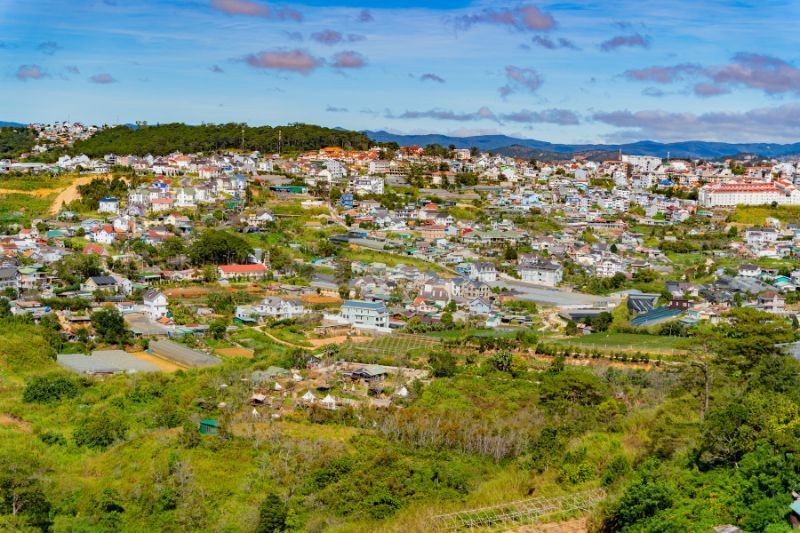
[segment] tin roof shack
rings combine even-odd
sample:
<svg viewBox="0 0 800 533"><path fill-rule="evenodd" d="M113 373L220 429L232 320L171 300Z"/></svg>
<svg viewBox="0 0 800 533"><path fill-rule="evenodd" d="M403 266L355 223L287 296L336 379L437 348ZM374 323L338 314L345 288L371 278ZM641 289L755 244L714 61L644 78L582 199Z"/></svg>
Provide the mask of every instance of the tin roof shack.
<svg viewBox="0 0 800 533"><path fill-rule="evenodd" d="M215 420L206 419L200 422L199 430L201 434L217 435L218 429L219 423Z"/></svg>
<svg viewBox="0 0 800 533"><path fill-rule="evenodd" d="M221 363L221 360L208 354L191 349L185 346L169 340L158 340L150 343L150 347L148 351L159 357L189 368L200 368L214 366Z"/></svg>
<svg viewBox="0 0 800 533"><path fill-rule="evenodd" d="M375 392L381 392L383 389L383 384L389 375L389 371L387 368L380 365L365 365L352 370L349 374L345 373L343 377L348 377L354 382L359 381L364 382L370 391Z"/></svg>
<svg viewBox="0 0 800 533"><path fill-rule="evenodd" d="M109 375L121 373L152 372L160 371L159 367L149 362L141 360L121 350L94 351L90 356L79 354L57 354L57 364L69 370L88 375Z"/></svg>

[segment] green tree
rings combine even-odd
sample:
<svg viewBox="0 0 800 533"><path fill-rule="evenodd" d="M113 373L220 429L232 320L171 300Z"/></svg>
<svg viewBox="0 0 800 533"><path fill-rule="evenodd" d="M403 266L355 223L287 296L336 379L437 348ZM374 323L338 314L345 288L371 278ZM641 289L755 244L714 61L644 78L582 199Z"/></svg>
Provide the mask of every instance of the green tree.
<svg viewBox="0 0 800 533"><path fill-rule="evenodd" d="M240 236L224 231L209 229L202 233L189 247L189 257L194 264L201 265L207 263L222 264L243 263L253 251L252 247Z"/></svg>
<svg viewBox="0 0 800 533"><path fill-rule="evenodd" d="M501 350L494 354L489 360L492 367L496 370L500 372L511 372L512 368L513 357L510 351L505 350Z"/></svg>
<svg viewBox="0 0 800 533"><path fill-rule="evenodd" d="M73 438L77 446L103 450L117 441L124 439L127 432L127 425L122 417L117 413L102 411L102 412L90 414L81 420L78 424L73 433Z"/></svg>
<svg viewBox="0 0 800 533"><path fill-rule="evenodd" d="M334 278L338 285L346 285L352 278L352 261L346 258L340 257L336 259L335 266L335 273Z"/></svg>
<svg viewBox="0 0 800 533"><path fill-rule="evenodd" d="M40 531L48 531L51 524L50 513L51 506L43 490L43 481L48 469L41 457L34 453L30 447L18 445L9 439L0 450L0 516L7 515L18 518L17 525L21 526L21 531L26 531L26 526L31 526ZM20 531L16 529L3 529L7 531Z"/></svg>
<svg viewBox="0 0 800 533"><path fill-rule="evenodd" d="M111 344L124 344L128 338L128 330L122 315L116 308L105 308L96 312L91 315L91 322L97 336L104 342Z"/></svg>
<svg viewBox="0 0 800 533"><path fill-rule="evenodd" d="M287 510L285 504L277 494L271 493L266 496L259 509L259 521L256 529L257 533L270 533L283 531L286 526Z"/></svg>
<svg viewBox="0 0 800 533"><path fill-rule="evenodd" d="M456 358L452 353L443 351L437 351L429 353L429 364L432 370L433 377L451 377L455 375L456 367Z"/></svg>
<svg viewBox="0 0 800 533"><path fill-rule="evenodd" d="M741 307L732 309L727 315L728 321L719 325L713 330L716 337L716 362L724 367L729 371L733 371L740 375L750 370L763 358L770 355L780 355L781 351L775 344L788 343L795 340L795 334L790 325L786 320L773 314L762 312L752 308Z"/></svg>
<svg viewBox="0 0 800 533"><path fill-rule="evenodd" d="M48 376L38 376L33 378L26 386L23 392L23 401L30 403L48 403L76 397L79 393L79 389L75 382L69 377L58 375L52 375Z"/></svg>
<svg viewBox="0 0 800 533"><path fill-rule="evenodd" d="M85 255L81 254L72 254L66 256L54 264L54 269L56 274L62 281L68 285L76 285L89 277L101 275L102 271L99 256L92 254Z"/></svg>
<svg viewBox="0 0 800 533"><path fill-rule="evenodd" d="M209 327L209 331L213 338L219 340L224 338L226 334L229 321L227 318L222 317L214 320L210 323Z"/></svg>

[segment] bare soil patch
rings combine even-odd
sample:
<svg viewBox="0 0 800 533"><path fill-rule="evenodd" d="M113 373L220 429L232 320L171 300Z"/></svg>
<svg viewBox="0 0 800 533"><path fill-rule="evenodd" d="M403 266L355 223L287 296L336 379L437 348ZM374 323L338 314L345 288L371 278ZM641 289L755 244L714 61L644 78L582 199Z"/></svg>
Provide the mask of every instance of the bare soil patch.
<svg viewBox="0 0 800 533"><path fill-rule="evenodd" d="M317 339L308 339L308 342L315 347L326 346L332 344L342 344L349 340L354 343L359 343L368 342L374 338L368 337L363 337L357 336L353 337L343 336L337 336L335 337L329 337Z"/></svg>
<svg viewBox="0 0 800 533"><path fill-rule="evenodd" d="M25 433L31 433L31 425L23 420L13 415L6 413L0 413L0 425L5 426L12 427L17 429Z"/></svg>
<svg viewBox="0 0 800 533"><path fill-rule="evenodd" d="M160 358L152 354L142 351L129 354L139 359L153 364L159 367L163 371L169 373L175 372L179 370L184 370L185 368L172 362Z"/></svg>
<svg viewBox="0 0 800 533"><path fill-rule="evenodd" d="M234 347L228 348L218 348L214 351L218 354L228 357L235 357L254 358L254 350L244 348Z"/></svg>

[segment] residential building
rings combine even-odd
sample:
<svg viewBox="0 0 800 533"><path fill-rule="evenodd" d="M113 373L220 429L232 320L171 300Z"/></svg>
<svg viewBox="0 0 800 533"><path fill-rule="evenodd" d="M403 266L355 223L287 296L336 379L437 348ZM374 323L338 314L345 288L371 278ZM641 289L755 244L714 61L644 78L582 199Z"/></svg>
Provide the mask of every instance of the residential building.
<svg viewBox="0 0 800 533"><path fill-rule="evenodd" d="M168 315L168 300L166 296L159 291L153 289L149 289L143 293L143 300L145 311L150 318L155 321Z"/></svg>
<svg viewBox="0 0 800 533"><path fill-rule="evenodd" d="M221 265L218 267L218 271L220 278L225 280L236 279L261 279L265 277L268 271L268 269L262 264L256 263L254 264L237 264Z"/></svg>
<svg viewBox="0 0 800 533"><path fill-rule="evenodd" d="M522 280L526 282L549 286L553 287L559 284L563 278L563 269L560 264L554 262L544 261L537 261L523 264L518 268L518 272Z"/></svg>
<svg viewBox="0 0 800 533"><path fill-rule="evenodd" d="M470 279L486 283L491 283L497 281L497 272L494 264L487 262L474 262L471 266L469 274Z"/></svg>
<svg viewBox="0 0 800 533"><path fill-rule="evenodd" d="M346 300L342 306L340 312L341 318L357 326L389 327L389 313L385 306L382 302L371 302L352 300Z"/></svg>

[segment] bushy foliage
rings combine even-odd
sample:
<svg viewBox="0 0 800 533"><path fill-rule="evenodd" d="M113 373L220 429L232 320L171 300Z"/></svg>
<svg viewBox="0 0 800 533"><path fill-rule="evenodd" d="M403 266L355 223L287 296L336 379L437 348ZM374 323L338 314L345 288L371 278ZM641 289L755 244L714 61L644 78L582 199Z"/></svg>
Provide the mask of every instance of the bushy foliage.
<svg viewBox="0 0 800 533"><path fill-rule="evenodd" d="M104 342L112 344L124 344L128 336L128 328L121 313L115 308L106 308L95 312L91 317L91 322L97 336Z"/></svg>
<svg viewBox="0 0 800 533"><path fill-rule="evenodd" d="M113 413L105 411L101 412L89 414L79 422L73 433L73 438L76 445L89 448L100 449L104 449L118 441L124 439L127 431L127 425L125 421L118 413Z"/></svg>
<svg viewBox="0 0 800 533"><path fill-rule="evenodd" d="M125 181L116 177L109 180L95 177L90 183L77 186L80 196L79 205L75 207L82 210L97 210L99 206L99 202L102 198L113 197L120 199L125 197L128 190L128 186Z"/></svg>
<svg viewBox="0 0 800 533"><path fill-rule="evenodd" d="M17 157L21 154L30 151L34 146L36 141L35 136L32 131L27 128L19 127L0 127L0 159L13 158Z"/></svg>
<svg viewBox="0 0 800 533"><path fill-rule="evenodd" d="M286 506L277 494L271 493L265 498L260 507L259 512L259 522L255 532L260 533L271 533L283 531L286 526L286 521L287 513Z"/></svg>
<svg viewBox="0 0 800 533"><path fill-rule="evenodd" d="M228 232L209 229L202 233L191 245L189 249L189 257L194 264L201 265L206 263L221 264L243 263L253 251L252 247L240 236Z"/></svg>
<svg viewBox="0 0 800 533"><path fill-rule="evenodd" d="M38 376L33 378L26 386L23 392L23 401L30 403L48 403L76 397L79 393L79 387L72 378L60 375L51 375L49 376Z"/></svg>
<svg viewBox="0 0 800 533"><path fill-rule="evenodd" d="M435 377L451 377L455 374L457 358L451 352L436 351L429 354L429 363L432 373Z"/></svg>
<svg viewBox="0 0 800 533"><path fill-rule="evenodd" d="M312 125L302 124L274 127L267 126L255 127L233 123L215 125L211 124L195 126L175 123L135 128L121 126L105 129L89 139L76 142L72 148L72 153L100 157L108 153L141 155L165 155L177 151L188 153L236 149L273 153L278 151L279 134L283 150L296 152L317 149L327 146L341 146L347 149L367 149L371 143L367 136L360 133L333 129Z"/></svg>

